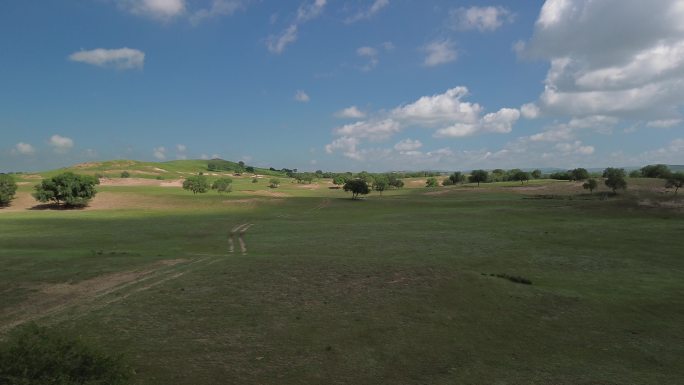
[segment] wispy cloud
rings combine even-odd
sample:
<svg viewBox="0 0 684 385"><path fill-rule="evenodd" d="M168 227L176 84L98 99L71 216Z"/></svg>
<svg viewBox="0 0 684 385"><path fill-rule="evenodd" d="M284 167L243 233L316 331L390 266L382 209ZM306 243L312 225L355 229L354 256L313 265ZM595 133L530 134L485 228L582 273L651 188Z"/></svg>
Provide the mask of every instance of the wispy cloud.
<svg viewBox="0 0 684 385"><path fill-rule="evenodd" d="M120 7L134 14L162 20L167 20L183 14L186 9L186 4L185 0L118 0L117 2Z"/></svg>
<svg viewBox="0 0 684 385"><path fill-rule="evenodd" d="M360 110L355 106L350 106L339 111L334 114L335 117L349 119L356 119L363 118L365 117L365 113Z"/></svg>
<svg viewBox="0 0 684 385"><path fill-rule="evenodd" d="M162 146L158 147L155 147L153 150L153 154L156 159L161 160L165 160L167 156L166 155L166 148Z"/></svg>
<svg viewBox="0 0 684 385"><path fill-rule="evenodd" d="M347 23L353 23L362 20L371 18L381 10L389 5L389 0L375 0L369 8L361 10L352 16L344 20Z"/></svg>
<svg viewBox="0 0 684 385"><path fill-rule="evenodd" d="M119 69L140 69L144 67L145 53L139 50L125 47L118 49L106 49L100 48L86 51L84 50L68 55L71 61L84 63L101 67L111 67Z"/></svg>
<svg viewBox="0 0 684 385"><path fill-rule="evenodd" d="M283 52L288 45L293 43L297 40L299 27L302 24L319 17L323 11L328 0L315 0L312 2L303 4L298 8L295 20L279 34L275 35L270 35L266 40L266 46L271 53L279 54Z"/></svg>
<svg viewBox="0 0 684 385"><path fill-rule="evenodd" d="M299 102L305 103L310 101L310 98L308 94L302 90L297 90L295 94L294 99Z"/></svg>

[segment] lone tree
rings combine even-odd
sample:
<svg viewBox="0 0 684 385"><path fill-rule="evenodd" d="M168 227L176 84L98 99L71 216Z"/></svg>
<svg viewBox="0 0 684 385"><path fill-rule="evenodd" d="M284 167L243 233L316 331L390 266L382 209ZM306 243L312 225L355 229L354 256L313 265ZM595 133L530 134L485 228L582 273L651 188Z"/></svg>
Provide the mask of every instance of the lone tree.
<svg viewBox="0 0 684 385"><path fill-rule="evenodd" d="M206 193L209 188L209 183L205 175L197 175L186 178L182 185L183 189L189 190L193 192L193 194L202 193Z"/></svg>
<svg viewBox="0 0 684 385"><path fill-rule="evenodd" d="M438 182L436 178L434 177L428 177L426 181L426 187L436 187L438 186Z"/></svg>
<svg viewBox="0 0 684 385"><path fill-rule="evenodd" d="M13 178L9 175L5 174L0 174L0 206L4 206L9 205L10 201L14 198L17 189L17 185Z"/></svg>
<svg viewBox="0 0 684 385"><path fill-rule="evenodd" d="M376 191L380 192L380 195L382 195L382 192L388 189L389 185L389 183L388 178L383 175L376 177L373 182L373 189Z"/></svg>
<svg viewBox="0 0 684 385"><path fill-rule="evenodd" d="M365 180L361 179L353 179L348 181L344 184L343 188L345 192L352 192L352 199L357 199L360 194L365 195L370 193L370 189L368 184Z"/></svg>
<svg viewBox="0 0 684 385"><path fill-rule="evenodd" d="M276 178L271 178L269 182L269 187L272 188L278 188L280 184L280 179Z"/></svg>
<svg viewBox="0 0 684 385"><path fill-rule="evenodd" d="M536 179L540 179L542 177L542 173L541 170L537 169L536 169L531 172L531 174L532 178Z"/></svg>
<svg viewBox="0 0 684 385"><path fill-rule="evenodd" d="M488 172L484 170L473 170L468 178L470 183L477 183L479 187L481 182L486 182L488 177Z"/></svg>
<svg viewBox="0 0 684 385"><path fill-rule="evenodd" d="M34 187L36 191L32 194L35 199L43 203L52 202L59 204L64 204L65 207L70 207L85 206L96 194L95 185L99 184L99 180L92 176L75 174L71 172L66 172L43 181Z"/></svg>
<svg viewBox="0 0 684 385"><path fill-rule="evenodd" d="M612 189L615 194L619 188L625 190L627 187L627 183L625 179L625 173L624 169L612 168L608 168L604 170L603 177L606 178L605 185Z"/></svg>
<svg viewBox="0 0 684 385"><path fill-rule="evenodd" d="M598 184L596 180L592 178L590 179L588 179L582 186L585 190L589 190L590 191L590 195L598 186Z"/></svg>
<svg viewBox="0 0 684 385"><path fill-rule="evenodd" d="M211 187L211 189L217 190L218 194L225 192L231 192L232 190L232 184L233 180L230 178L222 178L215 180Z"/></svg>
<svg viewBox="0 0 684 385"><path fill-rule="evenodd" d="M673 173L667 178L666 183L666 188L674 188L675 190L674 194L676 195L679 188L681 188L684 184L684 172L676 172L674 173Z"/></svg>

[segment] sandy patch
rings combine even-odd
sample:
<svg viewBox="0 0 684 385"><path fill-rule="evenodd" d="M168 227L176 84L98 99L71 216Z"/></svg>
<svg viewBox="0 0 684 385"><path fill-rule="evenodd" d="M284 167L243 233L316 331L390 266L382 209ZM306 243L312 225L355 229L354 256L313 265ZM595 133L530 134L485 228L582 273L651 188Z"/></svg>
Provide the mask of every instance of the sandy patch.
<svg viewBox="0 0 684 385"><path fill-rule="evenodd" d="M160 186L162 183L162 181L153 179L141 178L100 178L100 185L105 186Z"/></svg>
<svg viewBox="0 0 684 385"><path fill-rule="evenodd" d="M73 166L73 168L80 169L91 168L95 168L100 166L103 164L100 162L83 162L85 163L80 163Z"/></svg>
<svg viewBox="0 0 684 385"><path fill-rule="evenodd" d="M291 195L286 193L272 191L260 190L242 190L240 192L252 195L266 196L271 197L291 197Z"/></svg>
<svg viewBox="0 0 684 385"><path fill-rule="evenodd" d="M320 188L321 186L318 184L310 184L306 185L297 185L296 187L301 189L316 190Z"/></svg>
<svg viewBox="0 0 684 385"><path fill-rule="evenodd" d="M154 167L153 170L165 173L169 171L160 168Z"/></svg>
<svg viewBox="0 0 684 385"><path fill-rule="evenodd" d="M164 181L160 183L160 187L182 187L183 183L183 179L176 179L178 180L168 181Z"/></svg>

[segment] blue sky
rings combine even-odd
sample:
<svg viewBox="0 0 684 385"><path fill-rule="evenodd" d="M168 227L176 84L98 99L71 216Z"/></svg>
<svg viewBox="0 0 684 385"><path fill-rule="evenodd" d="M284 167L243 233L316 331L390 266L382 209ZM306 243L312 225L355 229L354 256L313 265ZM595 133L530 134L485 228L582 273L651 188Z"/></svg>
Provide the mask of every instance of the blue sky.
<svg viewBox="0 0 684 385"><path fill-rule="evenodd" d="M374 171L420 169L467 170L474 168L639 166L650 163L684 164L684 27L684 0L575 0L507 2L473 1L345 0L274 1L224 0L65 0L44 2L9 0L0 5L0 171L41 170L81 162L114 159L165 160L219 157L265 167L335 170Z"/></svg>

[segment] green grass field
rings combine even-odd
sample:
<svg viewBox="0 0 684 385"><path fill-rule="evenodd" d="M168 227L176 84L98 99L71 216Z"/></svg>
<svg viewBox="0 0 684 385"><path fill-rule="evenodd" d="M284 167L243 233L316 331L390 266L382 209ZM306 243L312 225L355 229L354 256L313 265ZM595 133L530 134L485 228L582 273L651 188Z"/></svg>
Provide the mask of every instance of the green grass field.
<svg viewBox="0 0 684 385"><path fill-rule="evenodd" d="M101 186L90 210L0 210L0 333L30 320L76 333L126 355L137 371L136 384L679 384L684 377L684 216L681 205L651 204L673 200L654 190L650 180L629 180L638 189L606 200L584 193L576 184L550 181L473 185L424 189L421 181L407 181L407 187L352 201L346 193L323 184L313 188L286 182L276 190L267 189L267 178L253 185L250 178L236 178L233 193L193 195L179 188L151 186ZM229 229L244 223L254 223L245 236L248 254L227 254ZM490 274L521 276L533 281L531 286L517 283ZM23 184L19 194L28 194L32 185Z"/></svg>

